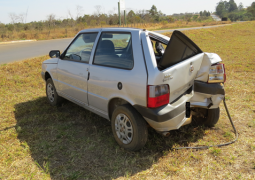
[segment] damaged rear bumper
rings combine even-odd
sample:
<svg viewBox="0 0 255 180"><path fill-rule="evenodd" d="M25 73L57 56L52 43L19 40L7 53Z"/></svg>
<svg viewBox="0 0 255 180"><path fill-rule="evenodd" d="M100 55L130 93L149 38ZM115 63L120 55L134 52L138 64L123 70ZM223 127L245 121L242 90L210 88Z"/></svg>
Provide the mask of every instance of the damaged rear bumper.
<svg viewBox="0 0 255 180"><path fill-rule="evenodd" d="M191 100L191 107L199 107L209 109L213 109L218 108L225 95L225 93L224 86L220 84L216 83L217 84L209 84L205 82L198 81L194 81L194 94Z"/></svg>
<svg viewBox="0 0 255 180"><path fill-rule="evenodd" d="M192 91L188 94L184 95L174 103L163 106L155 109L143 107L138 105L134 105L135 109L140 113L152 128L159 132L166 132L171 130L178 129L182 126L191 123L192 118L191 116L187 117L186 110L187 110L186 103L189 102L193 95L193 91Z"/></svg>

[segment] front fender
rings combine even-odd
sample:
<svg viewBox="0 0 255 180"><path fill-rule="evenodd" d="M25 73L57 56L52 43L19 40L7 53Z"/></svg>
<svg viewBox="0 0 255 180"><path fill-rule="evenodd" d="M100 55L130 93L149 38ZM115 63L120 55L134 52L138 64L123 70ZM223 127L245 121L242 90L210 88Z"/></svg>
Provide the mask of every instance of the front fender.
<svg viewBox="0 0 255 180"><path fill-rule="evenodd" d="M50 77L51 77L56 88L57 89L58 89L58 85L57 70L58 60L60 59L56 58L52 58L52 59L45 60L42 64L42 70L41 75L44 80L47 80L45 79L46 73L49 73Z"/></svg>

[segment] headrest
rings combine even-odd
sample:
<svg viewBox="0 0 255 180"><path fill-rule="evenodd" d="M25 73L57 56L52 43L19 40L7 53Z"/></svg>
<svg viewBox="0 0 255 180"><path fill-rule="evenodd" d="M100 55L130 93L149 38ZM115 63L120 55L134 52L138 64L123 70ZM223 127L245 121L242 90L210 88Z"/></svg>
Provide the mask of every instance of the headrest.
<svg viewBox="0 0 255 180"><path fill-rule="evenodd" d="M113 42L109 40L104 40L100 42L98 48L100 53L107 54L111 54L115 53L115 48Z"/></svg>

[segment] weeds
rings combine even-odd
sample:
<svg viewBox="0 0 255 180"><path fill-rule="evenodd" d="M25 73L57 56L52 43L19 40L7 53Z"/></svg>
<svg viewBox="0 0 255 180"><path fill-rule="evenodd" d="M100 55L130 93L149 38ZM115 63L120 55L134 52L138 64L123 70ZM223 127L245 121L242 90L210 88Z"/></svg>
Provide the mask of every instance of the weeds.
<svg viewBox="0 0 255 180"><path fill-rule="evenodd" d="M255 119L254 119L250 121L248 125L250 127L255 127Z"/></svg>
<svg viewBox="0 0 255 180"><path fill-rule="evenodd" d="M223 136L229 139L232 139L233 137L233 135L229 132L225 132L225 134Z"/></svg>
<svg viewBox="0 0 255 180"><path fill-rule="evenodd" d="M209 149L210 153L214 155L215 156L219 156L221 153L221 149L214 147L213 147Z"/></svg>

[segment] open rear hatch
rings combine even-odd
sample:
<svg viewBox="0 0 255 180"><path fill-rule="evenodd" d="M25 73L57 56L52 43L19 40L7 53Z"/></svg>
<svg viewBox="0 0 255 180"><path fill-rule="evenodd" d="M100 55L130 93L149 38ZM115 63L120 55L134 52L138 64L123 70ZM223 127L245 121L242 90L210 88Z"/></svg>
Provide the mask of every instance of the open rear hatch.
<svg viewBox="0 0 255 180"><path fill-rule="evenodd" d="M166 48L165 52L158 63L158 68L162 73L164 77L163 82L169 85L170 89L170 103L172 103L186 94L190 94L194 81L202 63L204 55L203 51L191 40L185 35L179 31L174 31L170 40Z"/></svg>
<svg viewBox="0 0 255 180"><path fill-rule="evenodd" d="M187 59L203 52L195 43L184 34L182 32L178 31L174 31L168 44L164 54L158 64L158 68L161 70L163 70L178 63Z"/></svg>

